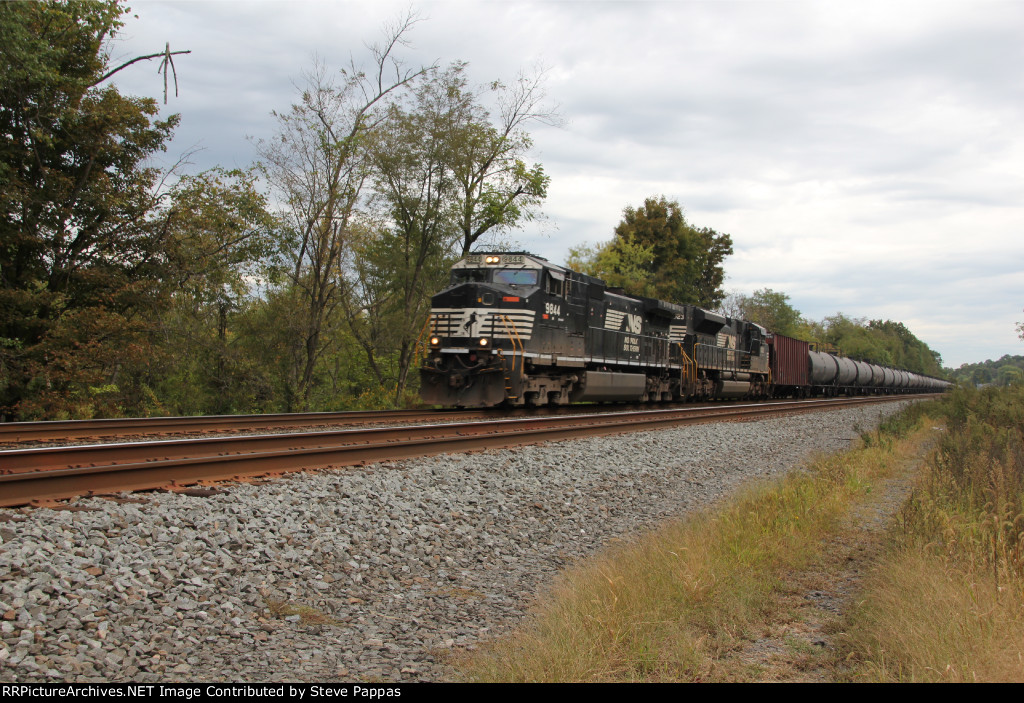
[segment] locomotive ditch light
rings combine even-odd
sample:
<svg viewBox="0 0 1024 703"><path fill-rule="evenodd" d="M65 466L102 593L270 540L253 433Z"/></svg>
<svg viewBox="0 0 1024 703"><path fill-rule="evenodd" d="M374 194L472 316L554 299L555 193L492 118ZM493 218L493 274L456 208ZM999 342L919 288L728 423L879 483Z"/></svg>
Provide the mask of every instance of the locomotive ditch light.
<svg viewBox="0 0 1024 703"><path fill-rule="evenodd" d="M433 346L439 346L441 342L441 338L435 336L430 338L430 345Z"/></svg>
<svg viewBox="0 0 1024 703"><path fill-rule="evenodd" d="M490 341L486 338L481 338L479 341L479 346L482 347L487 347Z"/></svg>

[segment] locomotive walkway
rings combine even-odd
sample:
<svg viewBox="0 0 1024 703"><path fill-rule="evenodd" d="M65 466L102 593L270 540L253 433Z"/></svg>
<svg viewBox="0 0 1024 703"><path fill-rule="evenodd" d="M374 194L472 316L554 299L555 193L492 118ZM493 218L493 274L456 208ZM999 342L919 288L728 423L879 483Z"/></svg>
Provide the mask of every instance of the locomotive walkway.
<svg viewBox="0 0 1024 703"><path fill-rule="evenodd" d="M129 490L176 489L211 481L242 480L297 471L359 465L389 460L520 445L571 438L646 430L691 423L741 420L855 404L865 404L905 400L907 396L881 396L875 397L730 405L710 405L624 412L582 413L553 416L309 432L19 449L0 451L0 506L15 506L59 500L75 496L103 494Z"/></svg>

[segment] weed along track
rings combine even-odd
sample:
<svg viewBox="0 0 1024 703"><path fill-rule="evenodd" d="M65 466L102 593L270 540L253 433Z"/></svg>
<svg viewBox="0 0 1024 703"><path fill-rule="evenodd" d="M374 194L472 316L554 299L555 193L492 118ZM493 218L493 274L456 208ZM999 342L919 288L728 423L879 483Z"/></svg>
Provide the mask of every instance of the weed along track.
<svg viewBox="0 0 1024 703"><path fill-rule="evenodd" d="M782 475L809 455L845 449L853 438L910 401L823 409L819 412L550 441L539 444L415 458L396 458L349 470L299 473L271 481L227 483L212 491L137 494L113 499L83 498L62 509L0 509L0 634L8 654L0 671L3 681L132 679L141 682L176 680L431 681L451 679L450 654L479 646L518 624L534 599L564 566L670 518L709 505L742 485Z"/></svg>

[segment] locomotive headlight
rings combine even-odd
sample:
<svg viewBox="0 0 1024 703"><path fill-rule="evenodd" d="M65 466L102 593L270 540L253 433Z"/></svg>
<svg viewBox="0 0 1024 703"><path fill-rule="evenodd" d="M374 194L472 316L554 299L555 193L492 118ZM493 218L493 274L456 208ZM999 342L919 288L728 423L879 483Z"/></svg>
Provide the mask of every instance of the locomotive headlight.
<svg viewBox="0 0 1024 703"><path fill-rule="evenodd" d="M487 347L490 341L486 338L481 338L479 341L479 346L482 347Z"/></svg>
<svg viewBox="0 0 1024 703"><path fill-rule="evenodd" d="M430 338L430 345L433 346L439 346L441 342L441 338L435 336Z"/></svg>
<svg viewBox="0 0 1024 703"><path fill-rule="evenodd" d="M486 256L485 259L485 263L490 264L496 264L500 262L500 257L496 256Z"/></svg>

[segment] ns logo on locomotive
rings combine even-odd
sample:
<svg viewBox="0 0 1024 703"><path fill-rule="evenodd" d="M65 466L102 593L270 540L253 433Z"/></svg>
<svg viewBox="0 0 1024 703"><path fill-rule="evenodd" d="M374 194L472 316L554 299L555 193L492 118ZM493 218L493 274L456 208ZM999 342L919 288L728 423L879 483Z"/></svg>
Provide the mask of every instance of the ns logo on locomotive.
<svg viewBox="0 0 1024 703"><path fill-rule="evenodd" d="M950 384L942 380L812 350L808 343L773 333L754 323L727 317L698 307L626 295L599 279L564 268L525 252L471 254L453 266L449 286L433 297L429 326L429 347L421 372L421 396L427 403L458 407L527 406L593 401L675 401L697 399L923 392L941 391Z"/></svg>

